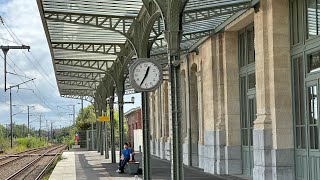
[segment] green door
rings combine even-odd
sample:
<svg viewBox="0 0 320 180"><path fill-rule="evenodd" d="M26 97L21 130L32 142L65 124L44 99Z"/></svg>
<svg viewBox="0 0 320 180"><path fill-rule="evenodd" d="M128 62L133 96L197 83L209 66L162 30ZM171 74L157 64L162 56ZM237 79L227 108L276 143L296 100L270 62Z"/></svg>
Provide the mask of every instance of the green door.
<svg viewBox="0 0 320 180"><path fill-rule="evenodd" d="M319 138L319 100L319 80L314 80L306 82L306 93L305 97L306 109L306 117L301 120L297 121L296 122L295 137L296 145L296 180L320 180L320 152L319 143L320 145Z"/></svg>
<svg viewBox="0 0 320 180"><path fill-rule="evenodd" d="M240 84L241 92L241 126L242 132L241 130L242 148L242 166L243 174L248 176L252 176L253 164L253 135L254 121L256 118L256 92L254 86L251 90L250 87L251 86L247 86L248 82L246 77L241 77Z"/></svg>

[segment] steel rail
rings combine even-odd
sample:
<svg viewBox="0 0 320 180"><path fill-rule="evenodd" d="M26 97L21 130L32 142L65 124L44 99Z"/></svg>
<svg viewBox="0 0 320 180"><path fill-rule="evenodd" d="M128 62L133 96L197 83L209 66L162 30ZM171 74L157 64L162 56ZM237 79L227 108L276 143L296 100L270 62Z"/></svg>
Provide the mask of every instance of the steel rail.
<svg viewBox="0 0 320 180"><path fill-rule="evenodd" d="M5 157L0 159L0 162L6 160L10 158L15 158L10 161L6 162L2 164L0 164L0 167L2 167L12 162L14 162L23 158L24 157L25 157L31 154L32 153L37 151L46 149L48 147L44 147L40 148L36 148L29 150L14 154L13 156L5 156ZM21 156L18 155L21 154L23 155L19 155ZM27 153L25 154L22 153Z"/></svg>
<svg viewBox="0 0 320 180"><path fill-rule="evenodd" d="M24 153L32 152L46 148L48 147L41 147L39 148L34 148L26 150L21 152L15 153L11 155L10 154L2 155L0 158L0 160L7 159L5 158L11 157L16 155L17 156Z"/></svg>
<svg viewBox="0 0 320 180"><path fill-rule="evenodd" d="M43 169L40 173L35 179L36 180L40 180L42 178L46 171L52 164L60 153L60 151L58 151L55 155L50 161Z"/></svg>
<svg viewBox="0 0 320 180"><path fill-rule="evenodd" d="M55 147L51 149L50 149L34 160L29 163L18 171L13 174L7 178L5 179L8 180L13 179L20 174L29 168L34 164L38 162L47 154L52 151L56 150L65 146L66 145L61 145L56 147ZM59 153L58 151L57 153Z"/></svg>

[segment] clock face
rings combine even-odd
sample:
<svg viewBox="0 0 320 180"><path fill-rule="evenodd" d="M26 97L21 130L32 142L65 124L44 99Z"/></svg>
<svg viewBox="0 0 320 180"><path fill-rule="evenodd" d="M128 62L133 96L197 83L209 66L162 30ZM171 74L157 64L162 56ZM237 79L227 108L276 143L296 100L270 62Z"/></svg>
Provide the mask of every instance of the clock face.
<svg viewBox="0 0 320 180"><path fill-rule="evenodd" d="M152 62L142 61L136 65L132 72L133 79L136 85L140 87L138 88L145 89L151 89L158 85L160 83L161 79L161 71L157 65Z"/></svg>

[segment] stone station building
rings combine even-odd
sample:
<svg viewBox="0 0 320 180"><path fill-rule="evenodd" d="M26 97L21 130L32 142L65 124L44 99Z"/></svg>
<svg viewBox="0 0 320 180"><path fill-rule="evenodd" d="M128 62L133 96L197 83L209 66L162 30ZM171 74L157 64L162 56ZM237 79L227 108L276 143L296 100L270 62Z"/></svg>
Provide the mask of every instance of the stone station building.
<svg viewBox="0 0 320 180"><path fill-rule="evenodd" d="M185 165L194 166L213 174L244 175L259 180L284 179L282 180L296 179L303 180L320 179L319 114L319 104L320 54L320 1L312 0L261 0L259 6L248 10L229 23L222 31L203 40L198 46L194 46L188 54L181 57L181 110L182 122L181 127L183 147L183 161ZM161 158L170 160L171 156L170 144L172 140L171 133L170 98L170 82L165 80L161 87L149 97L150 106L151 140L151 153Z"/></svg>
<svg viewBox="0 0 320 180"><path fill-rule="evenodd" d="M142 92L143 176L145 180L152 179L150 159L151 154L171 161L171 179L184 180L184 164L202 169L206 172L215 174L243 175L256 180L320 180L319 100L320 72L320 0L106 0L92 1L74 0L70 1L56 0L36 0L52 57L57 82L61 96L89 101L94 106L97 117L106 114L105 109L109 106L110 122L111 162L116 164L114 115L115 95L119 112L119 143L124 144L124 95L136 92L128 80L134 76L127 71L131 64L146 58L152 58L162 65L164 74L164 81L154 93L147 90ZM106 123L96 123L97 150L107 158L109 148L103 145L107 140Z"/></svg>

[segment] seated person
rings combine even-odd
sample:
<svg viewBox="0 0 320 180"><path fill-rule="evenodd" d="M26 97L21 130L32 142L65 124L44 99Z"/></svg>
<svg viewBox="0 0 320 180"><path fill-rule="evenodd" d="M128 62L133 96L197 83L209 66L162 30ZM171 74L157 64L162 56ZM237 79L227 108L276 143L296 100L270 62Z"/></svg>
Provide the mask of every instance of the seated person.
<svg viewBox="0 0 320 180"><path fill-rule="evenodd" d="M128 144L128 149L132 150L131 151L130 157L130 161L135 161L134 155L135 155L134 149L131 147L131 143L129 141Z"/></svg>
<svg viewBox="0 0 320 180"><path fill-rule="evenodd" d="M124 168L127 162L131 161L130 160L131 153L131 149L128 148L128 144L126 142L124 145L124 149L122 149L122 153L120 161L120 166L118 170L116 172L120 173L124 173Z"/></svg>

